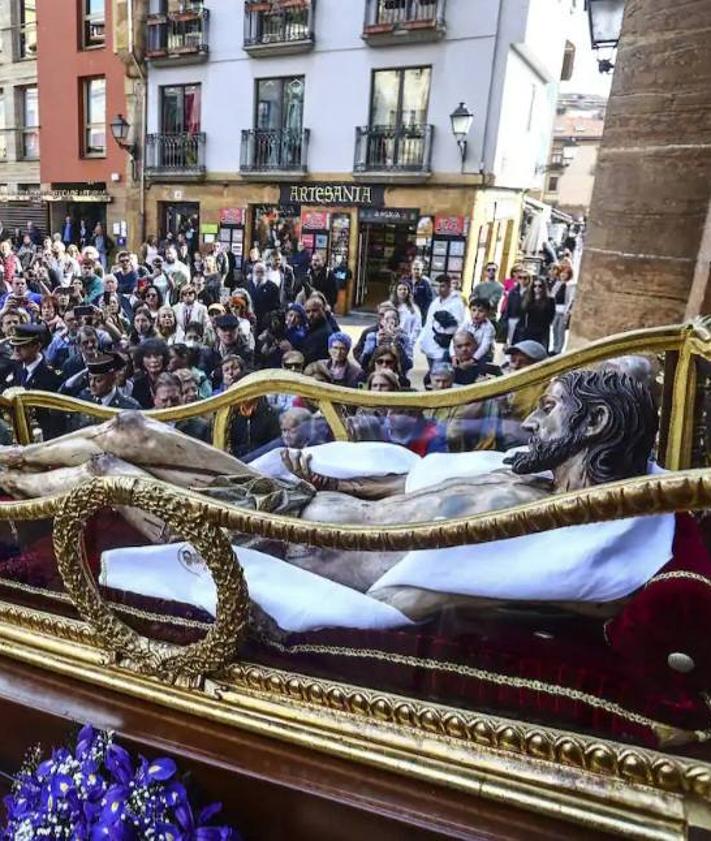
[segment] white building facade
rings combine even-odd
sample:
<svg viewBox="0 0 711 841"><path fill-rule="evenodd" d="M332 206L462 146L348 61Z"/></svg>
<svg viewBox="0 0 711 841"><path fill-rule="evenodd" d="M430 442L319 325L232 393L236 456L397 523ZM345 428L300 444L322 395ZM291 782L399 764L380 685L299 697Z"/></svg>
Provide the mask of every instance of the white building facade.
<svg viewBox="0 0 711 841"><path fill-rule="evenodd" d="M147 23L148 90L146 164L148 233L167 234L193 222L204 244L219 237L241 261L251 246L293 248L299 238L331 263L345 262L352 276L342 294L341 308L373 305L383 298L391 281L404 272L415 255L424 259L432 276L445 272L460 278L466 291L489 258L508 266L516 256L521 203L525 190L542 190L573 0L213 0L203 3L152 0ZM474 115L464 161L451 129L450 115L461 101Z"/></svg>

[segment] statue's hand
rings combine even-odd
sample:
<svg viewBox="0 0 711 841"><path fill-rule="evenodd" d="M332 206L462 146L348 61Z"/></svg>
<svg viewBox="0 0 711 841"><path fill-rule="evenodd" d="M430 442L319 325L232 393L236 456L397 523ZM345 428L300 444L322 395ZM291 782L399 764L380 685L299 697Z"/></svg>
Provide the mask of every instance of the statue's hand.
<svg viewBox="0 0 711 841"><path fill-rule="evenodd" d="M337 490L337 480L332 478L326 477L311 470L312 456L306 453L302 450L296 450L284 449L281 454L282 460L287 470L302 480L313 486L318 491Z"/></svg>

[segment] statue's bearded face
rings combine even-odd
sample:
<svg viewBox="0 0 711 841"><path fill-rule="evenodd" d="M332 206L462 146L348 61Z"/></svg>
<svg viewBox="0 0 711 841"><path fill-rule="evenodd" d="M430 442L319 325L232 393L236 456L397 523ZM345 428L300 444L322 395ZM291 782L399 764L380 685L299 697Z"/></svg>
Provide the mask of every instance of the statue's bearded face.
<svg viewBox="0 0 711 841"><path fill-rule="evenodd" d="M560 381L554 380L541 399L537 408L523 423L523 428L531 434L527 451L515 454L510 461L513 471L519 474L525 474L553 470L582 452L586 448L587 438L585 417L574 424L571 422L572 410L572 402L565 388Z"/></svg>

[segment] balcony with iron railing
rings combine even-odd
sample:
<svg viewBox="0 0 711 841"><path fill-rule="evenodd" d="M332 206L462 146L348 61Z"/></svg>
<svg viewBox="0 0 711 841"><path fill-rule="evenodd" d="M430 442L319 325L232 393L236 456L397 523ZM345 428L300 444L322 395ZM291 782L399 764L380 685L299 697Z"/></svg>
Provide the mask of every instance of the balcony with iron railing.
<svg viewBox="0 0 711 841"><path fill-rule="evenodd" d="M261 178L291 177L296 173L304 174L307 170L307 162L310 133L309 129L296 130L292 129L253 129L242 131L240 172L246 176L257 175Z"/></svg>
<svg viewBox="0 0 711 841"><path fill-rule="evenodd" d="M146 25L146 58L155 66L202 63L209 59L209 10L200 2L191 3L187 2L182 4L179 10L149 16Z"/></svg>
<svg viewBox="0 0 711 841"><path fill-rule="evenodd" d="M356 176L377 178L381 180L423 180L431 176L432 140L435 126L414 123L400 126L365 126L356 128L356 145L354 171Z"/></svg>
<svg viewBox="0 0 711 841"><path fill-rule="evenodd" d="M445 0L366 0L366 13L363 34L363 39L372 46L388 45L418 41L436 41L445 36Z"/></svg>
<svg viewBox="0 0 711 841"><path fill-rule="evenodd" d="M149 134L146 138L145 171L148 177L165 180L203 180L206 171L205 160L206 134L202 132L195 133L169 133Z"/></svg>
<svg viewBox="0 0 711 841"><path fill-rule="evenodd" d="M256 56L304 52L312 49L315 43L314 26L315 0L246 0L244 8L245 13L244 28L244 49L249 55Z"/></svg>

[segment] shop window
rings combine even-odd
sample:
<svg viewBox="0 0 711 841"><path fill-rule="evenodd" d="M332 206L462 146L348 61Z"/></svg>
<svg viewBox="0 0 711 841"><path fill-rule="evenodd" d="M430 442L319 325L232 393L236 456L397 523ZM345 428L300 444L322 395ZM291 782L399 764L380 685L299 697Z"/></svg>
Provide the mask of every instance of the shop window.
<svg viewBox="0 0 711 841"><path fill-rule="evenodd" d="M268 206L258 205L253 208L253 245L257 247L262 254L278 247L284 253L288 254L295 250L296 245L301 237L301 208L295 205L275 206Z"/></svg>
<svg viewBox="0 0 711 841"><path fill-rule="evenodd" d="M88 49L105 46L105 0L80 0L81 8L81 18L82 32L81 45L83 49Z"/></svg>
<svg viewBox="0 0 711 841"><path fill-rule="evenodd" d="M39 113L38 90L36 86L18 88L19 104L18 110L20 121L18 144L18 158L24 160L38 160L40 151L39 144Z"/></svg>
<svg viewBox="0 0 711 841"><path fill-rule="evenodd" d="M83 143L83 157L102 157L106 155L106 80L102 77L83 80L83 108L84 120Z"/></svg>
<svg viewBox="0 0 711 841"><path fill-rule="evenodd" d="M26 59L33 59L37 57L37 29L36 0L19 0L19 25L17 41L17 55L19 60Z"/></svg>

